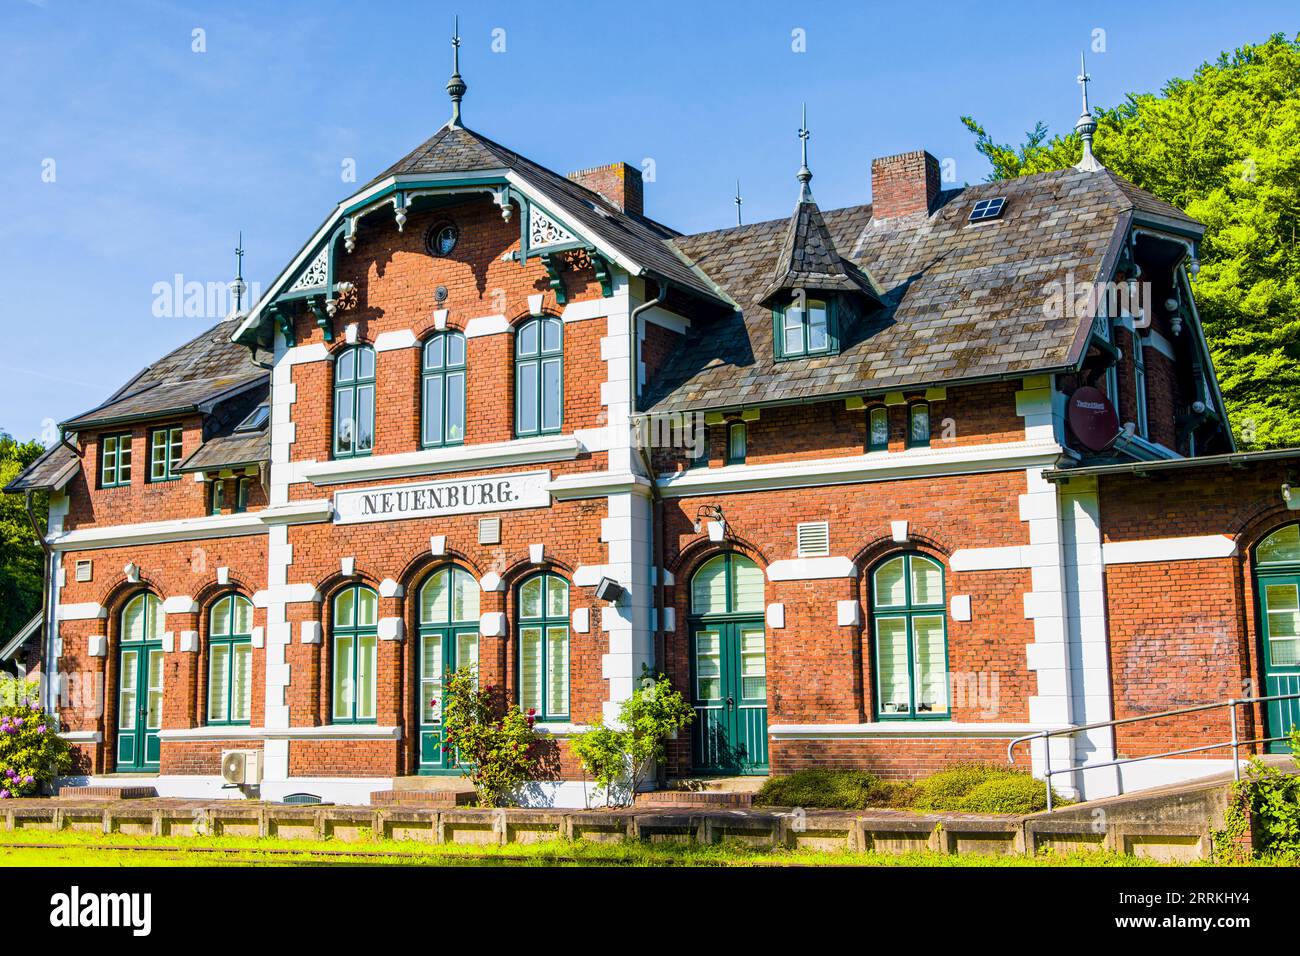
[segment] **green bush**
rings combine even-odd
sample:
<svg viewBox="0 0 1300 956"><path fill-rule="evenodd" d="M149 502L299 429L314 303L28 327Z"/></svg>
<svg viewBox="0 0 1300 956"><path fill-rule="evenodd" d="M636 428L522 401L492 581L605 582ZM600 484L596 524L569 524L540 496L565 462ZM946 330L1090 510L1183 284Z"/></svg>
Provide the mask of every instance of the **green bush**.
<svg viewBox="0 0 1300 956"><path fill-rule="evenodd" d="M807 769L788 775L768 778L755 796L754 804L760 806L780 806L835 809L860 809L888 801L890 786L866 771Z"/></svg>
<svg viewBox="0 0 1300 956"><path fill-rule="evenodd" d="M503 709L496 705L492 685L480 690L473 668L463 667L453 673L447 683L444 717L444 751L451 755L453 749L462 773L474 782L480 805L491 807L503 806L514 798L519 788L536 775L540 764L540 740L534 729L535 717L531 710L525 715L515 703Z"/></svg>
<svg viewBox="0 0 1300 956"><path fill-rule="evenodd" d="M50 784L58 773L67 771L72 763L67 743L55 732L53 719L27 699L11 705L0 706L0 798L25 796L37 793L41 786Z"/></svg>
<svg viewBox="0 0 1300 956"><path fill-rule="evenodd" d="M918 792L911 805L917 809L982 813L1025 814L1046 810L1045 784L1025 772L992 765L966 764L952 766L917 783ZM1054 805L1061 805L1067 802L1053 792Z"/></svg>

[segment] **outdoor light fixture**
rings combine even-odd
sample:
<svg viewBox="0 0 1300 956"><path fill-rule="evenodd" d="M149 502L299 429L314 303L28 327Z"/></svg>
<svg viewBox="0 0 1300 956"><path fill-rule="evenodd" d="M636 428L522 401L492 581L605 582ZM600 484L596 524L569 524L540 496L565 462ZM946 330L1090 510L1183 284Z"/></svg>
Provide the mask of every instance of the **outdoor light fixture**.
<svg viewBox="0 0 1300 956"><path fill-rule="evenodd" d="M599 582L596 588L596 598L612 604L616 603L627 592L619 583L608 577L602 577Z"/></svg>
<svg viewBox="0 0 1300 956"><path fill-rule="evenodd" d="M696 533L700 532L703 526L707 526L710 541L721 541L725 534L725 520L721 506L716 505L705 505L698 508L693 528Z"/></svg>

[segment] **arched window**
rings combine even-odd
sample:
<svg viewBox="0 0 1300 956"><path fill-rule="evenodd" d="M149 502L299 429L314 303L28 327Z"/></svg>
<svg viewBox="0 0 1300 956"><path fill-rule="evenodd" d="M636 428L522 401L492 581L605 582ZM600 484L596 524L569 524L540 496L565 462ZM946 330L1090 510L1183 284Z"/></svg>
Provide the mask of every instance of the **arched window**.
<svg viewBox="0 0 1300 956"><path fill-rule="evenodd" d="M338 593L333 600L332 617L333 667L333 723L372 723L376 721L377 611L377 594L371 589L361 585L352 585Z"/></svg>
<svg viewBox="0 0 1300 956"><path fill-rule="evenodd" d="M340 352L335 364L334 393L334 458L343 458L370 455L373 450L375 427L375 352L370 346L358 345Z"/></svg>
<svg viewBox="0 0 1300 956"><path fill-rule="evenodd" d="M949 712L947 685L948 677L943 566L936 561L915 552L889 558L876 567L872 575L872 596L877 684L877 713L883 719L930 719L947 717Z"/></svg>
<svg viewBox="0 0 1300 956"><path fill-rule="evenodd" d="M767 697L764 610L764 573L750 558L729 551L706 561L692 576L690 590L690 633L692 681L692 702L696 715L692 730L693 764L697 771L711 773L762 773L767 765Z"/></svg>
<svg viewBox="0 0 1300 956"><path fill-rule="evenodd" d="M462 332L448 331L435 334L424 344L422 370L422 432L421 439L423 447L434 447L460 444L464 440L466 421L466 341Z"/></svg>
<svg viewBox="0 0 1300 956"><path fill-rule="evenodd" d="M536 317L526 321L517 328L515 344L516 435L523 436L559 432L563 415L562 322L554 317Z"/></svg>
<svg viewBox="0 0 1300 956"><path fill-rule="evenodd" d="M235 593L221 597L212 607L209 614L207 723L211 725L249 724L251 716L252 684L252 635L253 604L246 598Z"/></svg>
<svg viewBox="0 0 1300 956"><path fill-rule="evenodd" d="M448 676L464 666L477 670L479 650L480 583L467 571L459 567L451 566L439 569L428 577L419 592L419 662L420 770L425 773L456 769L456 762L444 746L442 727L445 704L444 683Z"/></svg>
<svg viewBox="0 0 1300 956"><path fill-rule="evenodd" d="M157 596L146 592L133 597L121 611L118 681L118 717L117 768L124 771L157 769L160 755L158 732L161 727L164 681L162 639L164 628L164 617L161 602Z"/></svg>
<svg viewBox="0 0 1300 956"><path fill-rule="evenodd" d="M1290 524L1274 531L1261 541L1255 551L1255 573L1259 608L1264 686L1263 696L1272 696L1300 692L1300 524ZM1284 753L1289 751L1286 737L1300 721L1300 700L1277 700L1267 703L1266 722L1269 752Z"/></svg>
<svg viewBox="0 0 1300 956"><path fill-rule="evenodd" d="M928 402L913 402L908 408L908 434L907 443L908 447L922 447L929 446L931 442L931 429L930 406Z"/></svg>
<svg viewBox="0 0 1300 956"><path fill-rule="evenodd" d="M519 618L518 629L519 644L520 706L526 711L533 708L538 719L545 721L569 718L570 705L569 590L567 581L555 574L544 573L530 577L520 585L518 595Z"/></svg>
<svg viewBox="0 0 1300 956"><path fill-rule="evenodd" d="M886 405L877 405L870 408L868 415L868 433L867 452L888 451L889 441L889 412Z"/></svg>

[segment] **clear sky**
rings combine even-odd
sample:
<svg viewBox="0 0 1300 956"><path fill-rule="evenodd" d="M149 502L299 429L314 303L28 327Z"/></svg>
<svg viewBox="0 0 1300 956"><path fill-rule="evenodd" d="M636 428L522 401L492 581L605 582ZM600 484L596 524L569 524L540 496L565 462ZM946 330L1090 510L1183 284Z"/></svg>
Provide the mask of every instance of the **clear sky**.
<svg viewBox="0 0 1300 956"><path fill-rule="evenodd" d="M560 172L621 160L655 171L646 188L646 213L687 233L734 224L734 180L740 179L746 222L788 215L797 196L799 102L807 100L814 193L825 210L868 201L870 158L923 147L949 163L957 183L983 180L990 171L957 118L972 113L996 138L1016 142L1040 118L1056 129L1071 128L1079 112L1078 54L1088 49L1092 101L1109 106L1131 91L1150 91L1224 50L1298 28L1297 6L1292 2L813 2L586 2L508 3L153 0L0 0L0 192L7 214L1 227L4 348L0 350L0 428L22 438L39 437L45 420L62 420L99 403L133 373L222 317L155 316L155 283L228 281L233 275L236 234L243 229L246 279L268 285L337 202L435 131L450 115L446 91L452 14L460 11L466 125ZM357 181L342 178L352 160Z"/></svg>

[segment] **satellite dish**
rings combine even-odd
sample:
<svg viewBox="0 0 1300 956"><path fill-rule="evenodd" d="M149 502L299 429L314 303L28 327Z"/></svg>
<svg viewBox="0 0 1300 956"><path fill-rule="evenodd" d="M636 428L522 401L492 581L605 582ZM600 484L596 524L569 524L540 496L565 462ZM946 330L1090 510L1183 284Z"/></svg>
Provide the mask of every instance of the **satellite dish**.
<svg viewBox="0 0 1300 956"><path fill-rule="evenodd" d="M1081 444L1090 450L1100 452L1109 448L1120 434L1118 416L1109 398L1099 389L1085 385L1075 390L1068 399L1067 418L1071 428Z"/></svg>

